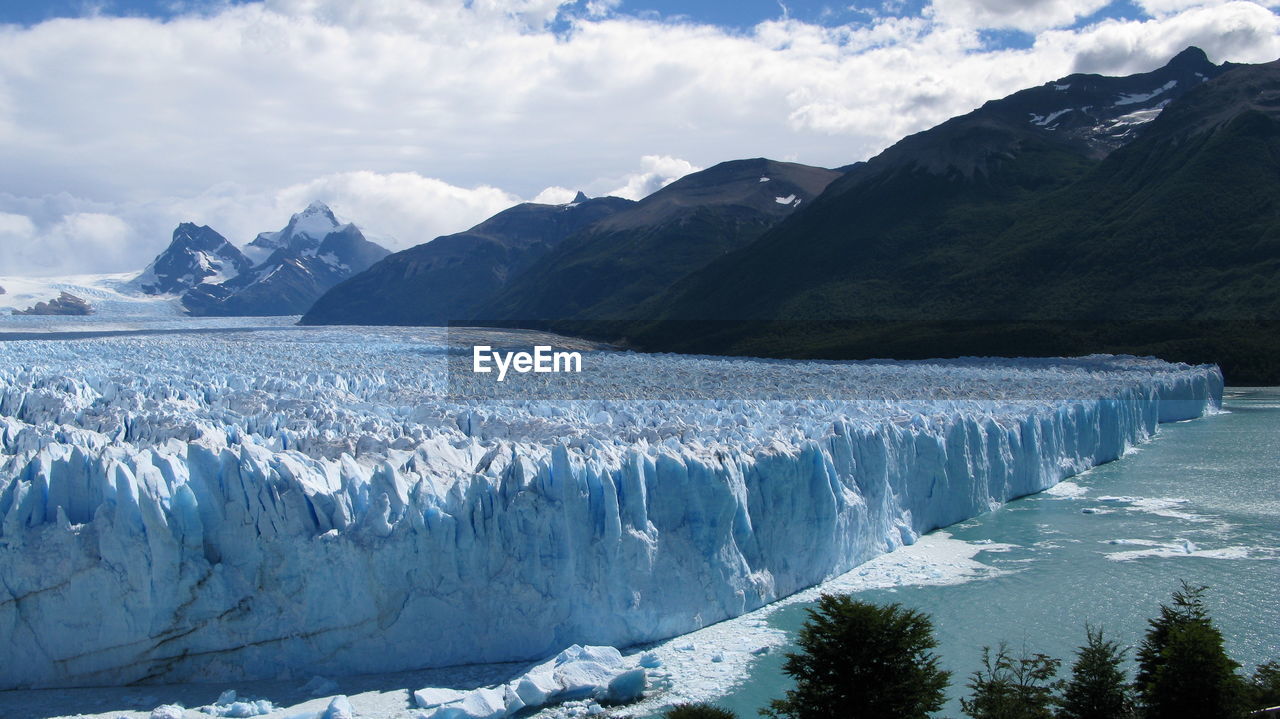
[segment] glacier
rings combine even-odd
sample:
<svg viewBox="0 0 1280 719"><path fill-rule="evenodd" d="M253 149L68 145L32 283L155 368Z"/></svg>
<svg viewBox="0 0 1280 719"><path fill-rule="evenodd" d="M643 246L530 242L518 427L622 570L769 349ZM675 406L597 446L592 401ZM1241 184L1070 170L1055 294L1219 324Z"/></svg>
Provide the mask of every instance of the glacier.
<svg viewBox="0 0 1280 719"><path fill-rule="evenodd" d="M751 611L1016 497L1044 490L1153 436L1159 423L1196 418L1220 407L1223 379L1216 368L1129 357L901 362L793 362L601 352L587 356L598 399L465 399L450 392L445 332L424 328L280 328L260 331L0 343L0 641L24 661L0 663L0 689L302 678L550 657L573 645L628 646L675 636ZM713 390L703 398L654 398L673 383Z"/></svg>

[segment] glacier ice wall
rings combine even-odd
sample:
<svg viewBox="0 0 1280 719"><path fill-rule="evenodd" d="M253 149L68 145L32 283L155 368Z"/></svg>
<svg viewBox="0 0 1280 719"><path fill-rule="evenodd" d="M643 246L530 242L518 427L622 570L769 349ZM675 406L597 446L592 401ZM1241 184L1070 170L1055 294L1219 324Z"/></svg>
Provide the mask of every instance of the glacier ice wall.
<svg viewBox="0 0 1280 719"><path fill-rule="evenodd" d="M0 688L303 677L546 657L573 643L622 646L672 636L757 608L945 526L1109 460L1152 435L1159 422L1197 417L1221 403L1222 379L1217 369L1110 356L1053 362L814 363L813 383L867 384L867 397L925 385L966 400L612 400L467 403L446 398L432 339L407 331L323 331L0 344L0 642L17 661L0 661ZM619 382L715 359L618 354L602 359ZM773 361L759 372L715 373L725 383L760 384L787 367Z"/></svg>

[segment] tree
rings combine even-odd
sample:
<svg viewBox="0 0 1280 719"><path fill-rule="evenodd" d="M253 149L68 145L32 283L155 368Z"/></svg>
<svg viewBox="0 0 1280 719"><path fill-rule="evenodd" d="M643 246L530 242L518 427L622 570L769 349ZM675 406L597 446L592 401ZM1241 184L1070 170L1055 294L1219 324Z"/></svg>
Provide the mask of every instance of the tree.
<svg viewBox="0 0 1280 719"><path fill-rule="evenodd" d="M1015 658L1010 654L1006 645L1001 642L993 656L990 647L982 647L983 669L973 672L967 685L972 696L961 700L963 712L976 719L1052 719L1053 688L1057 685L1052 681L1061 662L1044 654L1025 655Z"/></svg>
<svg viewBox="0 0 1280 719"><path fill-rule="evenodd" d="M673 706L663 714L664 719L737 719L737 715L732 712L713 705L702 703L687 703Z"/></svg>
<svg viewBox="0 0 1280 719"><path fill-rule="evenodd" d="M1243 682L1235 672L1239 665L1227 656L1221 634L1213 625L1203 601L1206 586L1193 586L1185 582L1173 594L1171 604L1160 606L1160 617L1150 620L1147 634L1137 653L1138 669L1135 684L1147 717L1155 719L1234 719L1242 714Z"/></svg>
<svg viewBox="0 0 1280 719"><path fill-rule="evenodd" d="M1248 689L1248 709L1256 711L1262 709L1280 706L1280 662L1270 661L1258 666L1251 678Z"/></svg>
<svg viewBox="0 0 1280 719"><path fill-rule="evenodd" d="M769 717L797 719L828 719L835 716L851 719L923 719L943 706L950 673L939 668L937 656L930 651L937 646L929 616L894 604L882 606L854 600L848 596L822 595L798 636L799 653L788 653L783 670L796 681L796 688L760 712Z"/></svg>
<svg viewBox="0 0 1280 719"><path fill-rule="evenodd" d="M1087 644L1078 648L1070 680L1064 684L1057 719L1127 719L1135 715L1130 689L1121 665L1128 650L1111 641L1105 639L1103 631L1086 625Z"/></svg>

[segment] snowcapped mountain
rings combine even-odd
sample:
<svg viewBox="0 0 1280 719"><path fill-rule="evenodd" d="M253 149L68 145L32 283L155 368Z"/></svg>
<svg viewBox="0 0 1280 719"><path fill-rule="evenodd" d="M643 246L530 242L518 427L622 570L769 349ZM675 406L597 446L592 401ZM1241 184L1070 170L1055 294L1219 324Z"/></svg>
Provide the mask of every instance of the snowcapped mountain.
<svg viewBox="0 0 1280 719"><path fill-rule="evenodd" d="M312 203L301 212L293 215L284 229L279 231L261 233L246 246L245 253L259 263L265 261L275 252L283 250L298 253L303 253L315 250L328 234L340 228L341 224L327 205L318 201Z"/></svg>
<svg viewBox="0 0 1280 719"><path fill-rule="evenodd" d="M180 294L202 283L217 284L234 278L251 268L252 263L242 252L210 227L184 221L174 230L171 243L136 279L135 283L144 293L152 295Z"/></svg>
<svg viewBox="0 0 1280 719"><path fill-rule="evenodd" d="M263 316L301 314L328 289L390 254L386 249L367 240L354 224L341 224L327 205L317 201L293 216L282 230L260 233L242 252L211 228L183 222L175 231L172 243L134 282L144 293L155 295L179 295L187 313L199 316Z"/></svg>
<svg viewBox="0 0 1280 719"><path fill-rule="evenodd" d="M324 225L334 217L327 207L313 205L308 211L294 217L286 228L278 233L259 235L255 242L275 235L258 246L263 249L274 242L275 248L265 260L250 272L216 288L202 287L184 296L184 305L192 315L234 315L238 316L304 314L319 297L336 284L362 271L389 254L385 248L368 241L353 223L329 228Z"/></svg>

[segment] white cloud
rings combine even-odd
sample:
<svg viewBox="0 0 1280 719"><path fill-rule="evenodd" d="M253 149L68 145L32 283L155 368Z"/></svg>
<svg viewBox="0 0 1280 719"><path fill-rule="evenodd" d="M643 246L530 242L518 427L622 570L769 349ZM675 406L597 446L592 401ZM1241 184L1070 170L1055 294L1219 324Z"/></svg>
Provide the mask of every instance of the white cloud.
<svg viewBox="0 0 1280 719"><path fill-rule="evenodd" d="M1085 34L1060 31L1046 33L1038 40L1037 49L1045 53L1071 58L1074 72L1122 74L1145 71L1157 67L1184 48L1194 45L1204 50L1212 61L1265 62L1280 57L1280 17L1252 2L1230 2L1211 7L1201 7L1142 23L1104 22Z"/></svg>
<svg viewBox="0 0 1280 719"><path fill-rule="evenodd" d="M1078 19L1091 15L1109 4L1113 0L933 0L932 9L934 18L944 24L971 28L1012 29L1034 32L1071 25Z"/></svg>
<svg viewBox="0 0 1280 719"><path fill-rule="evenodd" d="M572 201L576 196L576 191L567 188L556 186L546 188L535 196L531 202L542 204L564 204Z"/></svg>
<svg viewBox="0 0 1280 719"><path fill-rule="evenodd" d="M648 155L641 158L641 168L639 172L632 173L621 179L621 184L603 193L609 195L634 200L638 200L673 182L683 176L702 169L685 160L668 156Z"/></svg>
<svg viewBox="0 0 1280 719"><path fill-rule="evenodd" d="M1158 17L1174 14L1193 8L1218 6L1228 4L1233 0L1133 0L1135 4L1145 12L1153 16ZM1280 6L1280 1L1274 0L1255 0L1252 4L1256 4L1265 7L1272 8Z"/></svg>
<svg viewBox="0 0 1280 719"><path fill-rule="evenodd" d="M121 257L130 254L127 243L131 228L120 218L109 214L86 212L71 213L61 218L51 226L41 229L28 216L0 211L0 267L4 268L6 274L17 274L12 270L43 275L85 272L89 268L116 265Z"/></svg>
<svg viewBox="0 0 1280 719"><path fill-rule="evenodd" d="M611 1L511 0L380 0L270 0L222 7L168 21L97 17L0 28L0 187L0 211L25 216L42 238L75 212L111 215L128 226L119 252L85 252L83 270L139 268L164 245L178 220L208 223L237 243L279 226L308 199L327 199L346 218L403 244L462 229L517 198L564 198L563 187L638 197L689 170L736 158L765 156L834 167L865 158L901 137L976 107L984 101L1079 70L1117 74L1152 69L1191 42L1204 47L1215 61L1262 61L1280 56L1278 16L1257 2L1139 0L1153 16L1145 21L1108 21L1077 29L1060 28L1103 4L1103 0L936 0L925 15L885 16L843 27L823 27L789 19L772 20L744 33L690 23L631 18ZM978 30L996 26L1029 29L1037 35L1031 49L990 50ZM572 30L556 32L546 23L558 15Z"/></svg>
<svg viewBox="0 0 1280 719"><path fill-rule="evenodd" d="M383 239L391 250L400 250L474 225L486 218L521 201L518 197L491 186L464 188L413 173L382 174L361 171L326 176L281 190L275 197L276 206L294 212L315 200L325 201L344 220L355 221L364 229Z"/></svg>

